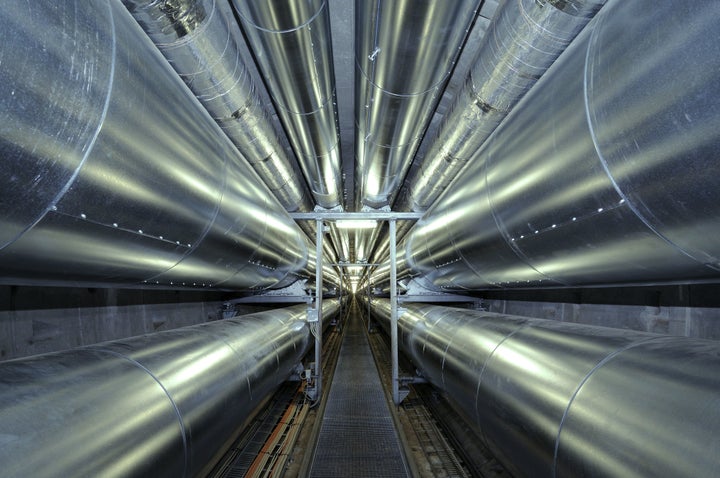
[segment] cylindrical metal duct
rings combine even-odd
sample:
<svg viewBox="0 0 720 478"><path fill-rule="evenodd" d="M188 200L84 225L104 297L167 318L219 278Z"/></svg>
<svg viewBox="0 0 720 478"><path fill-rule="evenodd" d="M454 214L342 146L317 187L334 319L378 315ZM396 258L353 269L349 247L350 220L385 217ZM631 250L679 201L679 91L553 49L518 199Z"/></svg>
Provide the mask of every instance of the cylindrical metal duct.
<svg viewBox="0 0 720 478"><path fill-rule="evenodd" d="M436 287L477 289L495 287L561 286L718 280L720 274L720 188L715 171L720 150L720 58L715 19L720 18L720 2L706 0L679 5L646 1L610 1L519 104L406 240L408 265Z"/></svg>
<svg viewBox="0 0 720 478"><path fill-rule="evenodd" d="M717 342L503 315L465 309L405 304L407 310L399 319L399 344L427 379L458 404L479 431L486 444L514 476L613 476L634 477L669 476L680 477L715 476L718 467L717 455L720 448L720 410L717 406L720 396L720 346ZM389 324L390 301L374 299L371 304L386 328Z"/></svg>
<svg viewBox="0 0 720 478"><path fill-rule="evenodd" d="M152 0L121 0L188 86L274 194L287 211L312 210L297 164L288 158L255 89L252 79L241 58L239 48L241 34L232 17L231 7L226 3L221 4L214 0L188 0L181 2L159 2Z"/></svg>
<svg viewBox="0 0 720 478"><path fill-rule="evenodd" d="M328 2L324 0L275 0L256 2L232 0L247 37L288 134L291 143L300 161L300 165L318 205L324 208L332 208L342 205L342 181L340 171L339 133L335 103L335 85L332 58Z"/></svg>
<svg viewBox="0 0 720 478"><path fill-rule="evenodd" d="M377 208L390 205L396 195L430 119L477 11L479 0L461 0L450 2L424 0L378 1L355 2L356 38L355 108L356 122L356 167L358 204Z"/></svg>
<svg viewBox="0 0 720 478"><path fill-rule="evenodd" d="M299 229L168 64L118 0L106 2L7 2L0 11L3 27L0 31L0 84L6 94L0 95L0 148L4 162L0 175L0 284L79 284L177 287L264 288L279 284L306 263L307 244Z"/></svg>
<svg viewBox="0 0 720 478"><path fill-rule="evenodd" d="M465 85L453 102L441 125L433 143L413 178L408 178L409 202L414 211L427 210L514 106L555 60L601 7L606 0L581 0L570 2L535 0L511 0L502 3L489 26L478 55L474 62Z"/></svg>
<svg viewBox="0 0 720 478"><path fill-rule="evenodd" d="M0 459L3 477L101 476L106 477L185 477L204 476L235 438L244 422L267 394L289 377L312 343L306 320L306 305L300 305L207 324L0 363ZM329 319L338 309L338 301L324 301L323 316Z"/></svg>

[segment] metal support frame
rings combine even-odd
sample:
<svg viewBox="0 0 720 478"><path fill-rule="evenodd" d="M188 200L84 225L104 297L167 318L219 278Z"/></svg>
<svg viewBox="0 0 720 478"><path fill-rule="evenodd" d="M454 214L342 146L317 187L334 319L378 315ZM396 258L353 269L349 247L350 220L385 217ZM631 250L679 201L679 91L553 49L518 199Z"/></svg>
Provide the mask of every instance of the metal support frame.
<svg viewBox="0 0 720 478"><path fill-rule="evenodd" d="M308 294L307 279L301 279L284 288L265 291L261 293L228 300L223 303L227 306L231 306L237 304L264 304L287 303L303 303L312 304L312 297Z"/></svg>
<svg viewBox="0 0 720 478"><path fill-rule="evenodd" d="M322 333L323 329L322 324L323 276L322 260L324 231L324 223L322 219L316 219L316 288L315 311L317 315L317 328L315 336L315 386L316 400L321 400L322 394L322 369L321 365L322 349Z"/></svg>
<svg viewBox="0 0 720 478"><path fill-rule="evenodd" d="M400 220L417 220L422 217L422 213L408 212L375 211L369 212L362 212L316 211L314 212L301 212L289 213L291 218L295 220L318 220L335 221L339 220L343 221L362 220L375 220L379 221Z"/></svg>
<svg viewBox="0 0 720 478"><path fill-rule="evenodd" d="M420 285L414 279L404 286L406 290L404 295L398 297L398 303L405 303L419 302L428 303L464 303L473 304L474 310L483 310L483 302L481 298L470 296L440 292L428 289Z"/></svg>
<svg viewBox="0 0 720 478"><path fill-rule="evenodd" d="M372 323L371 314L371 302L372 298L371 293L371 286L369 278L368 277L366 288L366 294L368 299L367 302L367 319L368 317L367 330L368 334L371 333L371 321Z"/></svg>
<svg viewBox="0 0 720 478"><path fill-rule="evenodd" d="M391 312L391 349L392 371L392 388L393 402L398 406L400 402L399 391L399 369L398 346L398 332L397 328L398 316L397 287L396 223L396 219L389 219L390 248L390 290Z"/></svg>
<svg viewBox="0 0 720 478"><path fill-rule="evenodd" d="M324 221L351 221L372 220L389 222L390 238L391 338L392 388L393 402L398 406L406 394L400 394L398 332L397 328L398 316L397 273L397 220L419 220L423 213L407 212L377 211L349 212L334 211L316 211L312 212L289 213L295 221L306 220L315 220L317 225L316 242L316 310L318 323L322 324L322 266L323 259L322 248ZM316 358L315 362L316 388L317 397L320 398L322 381L320 364L322 343L321 327L316 336ZM368 302L368 330L370 327L370 283L368 278L367 286ZM343 263L336 266L373 266L377 264L357 264ZM341 273L341 287L343 286Z"/></svg>
<svg viewBox="0 0 720 478"><path fill-rule="evenodd" d="M336 324L340 324L340 322L344 316L343 293L345 288L344 283L344 269L339 267L340 277L340 286L338 292L339 303L340 309L338 317ZM339 330L339 327L336 325L336 330Z"/></svg>

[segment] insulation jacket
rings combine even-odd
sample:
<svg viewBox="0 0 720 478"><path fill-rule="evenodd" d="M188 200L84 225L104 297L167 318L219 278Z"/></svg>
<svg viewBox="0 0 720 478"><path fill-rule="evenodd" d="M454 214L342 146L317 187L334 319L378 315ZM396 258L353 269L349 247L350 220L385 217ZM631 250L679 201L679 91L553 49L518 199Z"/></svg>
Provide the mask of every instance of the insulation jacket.
<svg viewBox="0 0 720 478"><path fill-rule="evenodd" d="M342 180L340 172L340 154L335 93L335 82L331 50L330 24L327 0L273 0L258 2L232 0L241 24L280 116L316 203L323 208L334 208L342 205Z"/></svg>
<svg viewBox="0 0 720 478"><path fill-rule="evenodd" d="M644 1L609 1L510 114L406 239L407 264L429 286L454 289L480 289L498 287L549 287L672 282L717 281L720 270L720 191L715 173L720 153L720 81L715 73L720 67L720 37L715 34L720 3L710 0L681 4Z"/></svg>
<svg viewBox="0 0 720 478"><path fill-rule="evenodd" d="M215 0L188 0L181 2L159 2L152 0L121 0L188 86L259 175L287 211L311 209L302 178L295 161L287 156L280 137L276 132L240 54L241 33L233 19L229 4Z"/></svg>
<svg viewBox="0 0 720 478"><path fill-rule="evenodd" d="M4 477L104 476L204 477L241 430L243 423L270 392L290 376L313 342L306 320L307 305L300 305L179 329L4 362L0 366L0 460ZM323 317L328 320L339 309L337 300L323 301Z"/></svg>
<svg viewBox="0 0 720 478"><path fill-rule="evenodd" d="M419 167L410 170L405 182L407 194L400 194L393 207L398 210L426 211L474 155L508 113L536 82L601 7L605 0L580 0L573 2L522 0L500 2L487 30L476 57L473 61L465 83L453 100L424 156L414 159ZM373 262L382 262L388 253L389 242L384 241L377 248ZM401 221L398 225L398 239L404 238L413 224Z"/></svg>
<svg viewBox="0 0 720 478"><path fill-rule="evenodd" d="M3 27L0 31L0 80L4 93L0 97L0 152L4 162L0 174L0 283L42 285L144 286L243 289L261 289L283 284L306 265L307 244L300 230L139 27L119 1L22 2L14 0L4 4L0 12Z"/></svg>
<svg viewBox="0 0 720 478"><path fill-rule="evenodd" d="M405 304L406 310L398 319L399 345L432 384L441 389L458 405L485 443L514 476L596 477L715 476L720 448L720 374L720 344L713 341L668 336L437 306ZM389 327L390 301L373 298L372 309L385 328Z"/></svg>
<svg viewBox="0 0 720 478"><path fill-rule="evenodd" d="M529 0L512 0L501 3L482 41L482 45L470 71L465 85L454 100L440 127L436 137L414 177L408 179L409 203L414 211L426 211L518 101L535 83L601 7L605 0L580 0L572 2Z"/></svg>
<svg viewBox="0 0 720 478"><path fill-rule="evenodd" d="M355 50L356 130L355 135L358 208L362 205L378 208L392 204L446 84L480 4L479 0L458 0L451 2L438 2L430 0L375 1L355 2ZM421 40L424 48L416 48Z"/></svg>

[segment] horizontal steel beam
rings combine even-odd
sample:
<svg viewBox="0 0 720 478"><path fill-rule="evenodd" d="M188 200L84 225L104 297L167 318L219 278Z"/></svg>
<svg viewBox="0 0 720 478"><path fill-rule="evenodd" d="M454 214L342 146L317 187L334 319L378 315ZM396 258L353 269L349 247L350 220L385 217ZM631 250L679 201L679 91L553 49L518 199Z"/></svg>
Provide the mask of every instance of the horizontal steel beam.
<svg viewBox="0 0 720 478"><path fill-rule="evenodd" d="M422 294L418 295L415 294L411 295L398 295L398 302L405 303L415 302L424 303L473 303L477 304L482 302L482 299L466 296L450 294Z"/></svg>
<svg viewBox="0 0 720 478"><path fill-rule="evenodd" d="M226 302L228 304L244 304L267 303L311 303L313 298L308 295L303 296L293 295L281 296L283 295L255 295L231 300Z"/></svg>
<svg viewBox="0 0 720 478"><path fill-rule="evenodd" d="M383 265L382 263L354 263L346 262L344 263L340 262L342 263L337 263L329 264L330 266L345 267L373 267Z"/></svg>
<svg viewBox="0 0 720 478"><path fill-rule="evenodd" d="M410 212L387 212L383 211L371 212L334 212L302 212L290 213L291 218L297 221L302 220L319 220L334 221L341 220L345 221L358 220L376 220L380 221L399 220L417 220L422 217L422 213Z"/></svg>

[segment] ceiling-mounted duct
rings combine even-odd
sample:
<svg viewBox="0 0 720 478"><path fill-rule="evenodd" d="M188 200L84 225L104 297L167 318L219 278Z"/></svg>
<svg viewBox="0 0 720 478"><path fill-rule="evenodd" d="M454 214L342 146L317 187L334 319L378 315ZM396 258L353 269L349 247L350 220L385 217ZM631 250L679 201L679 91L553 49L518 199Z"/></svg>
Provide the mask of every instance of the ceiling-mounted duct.
<svg viewBox="0 0 720 478"><path fill-rule="evenodd" d="M234 22L229 5L213 0L185 0L177 2L159 2L152 0L122 0L131 13L192 91L286 209L291 211L312 209L304 184L294 160L288 157L264 107L255 91L255 86L240 54L241 33Z"/></svg>
<svg viewBox="0 0 720 478"><path fill-rule="evenodd" d="M339 134L335 104L335 86L332 59L328 2L321 0L275 0L258 2L233 0L242 26L292 144L317 205L327 209L342 206L342 179L340 173Z"/></svg>
<svg viewBox="0 0 720 478"><path fill-rule="evenodd" d="M715 172L720 151L720 85L716 72L720 70L720 38L715 33L720 4L713 0L679 4L639 1L609 1L599 13L486 142L476 158L451 185L407 238L408 265L435 287L476 289L496 287L563 286L672 282L715 281L720 277L720 189Z"/></svg>
<svg viewBox="0 0 720 478"><path fill-rule="evenodd" d="M305 266L308 246L300 230L184 84L118 0L106 2L11 2L1 8L0 82L8 93L0 96L1 151L4 163L0 175L0 282L11 284L95 285L147 287L213 287L233 289L265 288L278 285Z"/></svg>
<svg viewBox="0 0 720 478"><path fill-rule="evenodd" d="M408 179L409 207L416 211L425 211L467 163L512 108L540 77L601 7L606 0L592 0L568 2L558 2L539 0L517 0L502 3L491 23L463 88L453 102L449 112L444 118L436 137L413 177Z"/></svg>
<svg viewBox="0 0 720 478"><path fill-rule="evenodd" d="M397 1L356 1L355 47L356 51L356 105L356 169L358 204L376 208L390 205L397 193L446 83L480 4L479 0L461 0L449 2L407 0Z"/></svg>

